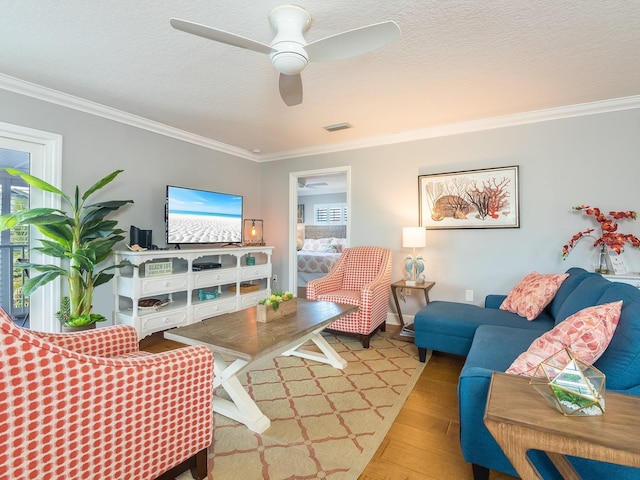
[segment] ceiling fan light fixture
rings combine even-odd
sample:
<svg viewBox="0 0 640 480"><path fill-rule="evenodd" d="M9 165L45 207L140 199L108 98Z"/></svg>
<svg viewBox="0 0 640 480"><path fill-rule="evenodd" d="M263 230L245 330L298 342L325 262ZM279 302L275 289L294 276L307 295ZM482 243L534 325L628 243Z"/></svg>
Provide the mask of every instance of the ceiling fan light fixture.
<svg viewBox="0 0 640 480"><path fill-rule="evenodd" d="M300 52L290 50L292 49L276 51L270 55L272 64L277 71L286 75L296 75L303 71L308 64L308 58L302 48L298 45L302 51Z"/></svg>
<svg viewBox="0 0 640 480"><path fill-rule="evenodd" d="M300 7L289 5L284 5L274 9L269 16L269 20L273 28L277 33L271 44L272 52L270 56L272 64L277 71L286 75L296 75L302 72L308 64L308 56L304 48L306 41L303 34L309 27L311 23L311 17L305 10Z"/></svg>
<svg viewBox="0 0 640 480"><path fill-rule="evenodd" d="M330 125L323 127L323 128L329 132L333 132L341 130L353 128L353 125L347 122L342 122L344 123L341 123Z"/></svg>

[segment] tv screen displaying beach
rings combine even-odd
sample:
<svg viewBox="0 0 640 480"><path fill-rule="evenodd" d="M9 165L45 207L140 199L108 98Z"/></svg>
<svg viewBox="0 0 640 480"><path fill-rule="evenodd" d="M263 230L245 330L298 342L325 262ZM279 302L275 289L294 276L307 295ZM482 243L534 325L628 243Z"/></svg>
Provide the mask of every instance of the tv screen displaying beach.
<svg viewBox="0 0 640 480"><path fill-rule="evenodd" d="M177 187L167 186L167 243L172 244L215 243L240 243L242 239L242 196Z"/></svg>

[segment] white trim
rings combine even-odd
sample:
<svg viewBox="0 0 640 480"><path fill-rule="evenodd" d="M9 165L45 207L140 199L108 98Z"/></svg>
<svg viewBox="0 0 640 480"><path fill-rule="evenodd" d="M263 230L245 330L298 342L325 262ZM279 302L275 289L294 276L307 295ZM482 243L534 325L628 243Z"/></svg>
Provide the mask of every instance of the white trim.
<svg viewBox="0 0 640 480"><path fill-rule="evenodd" d="M295 172L290 172L289 177L289 254L289 290L297 293L297 214L298 196L297 191L299 178L303 178L329 174L346 174L346 205L348 214L346 226L346 234L347 242L350 242L350 234L352 213L351 206L351 166L336 167Z"/></svg>
<svg viewBox="0 0 640 480"><path fill-rule="evenodd" d="M383 136L374 137L337 144L310 147L261 155L260 161L265 162L352 150L414 141L480 131L569 118L590 115L620 111L640 108L640 95L621 98L547 109L449 124Z"/></svg>
<svg viewBox="0 0 640 480"><path fill-rule="evenodd" d="M211 139L100 104L18 79L4 74L0 74L0 88L6 90L95 115L214 150L257 162L273 161L373 147L466 133L547 121L640 108L640 95L619 98L546 109L437 126L389 135L368 138L336 144L316 146L267 154L258 154Z"/></svg>
<svg viewBox="0 0 640 480"><path fill-rule="evenodd" d="M27 82L4 74L0 74L0 88L9 91L80 111L169 137L214 150L250 160L258 160L258 156L252 152L188 132L126 112L68 94Z"/></svg>
<svg viewBox="0 0 640 480"><path fill-rule="evenodd" d="M61 187L61 173L62 135L37 130L21 126L0 122L0 136L5 137L10 141L16 141L32 145L26 148L35 153L30 169L31 174L59 188ZM50 282L37 290L30 298L30 327L37 330L53 332L61 329L53 314L59 309L60 287L60 282ZM61 208L61 199L53 194L32 189L31 198L36 200L37 204L53 208ZM36 251L31 251L30 259L36 263L45 263L43 255ZM36 229L32 227L30 238L31 242L43 237ZM48 261L60 266L60 259L47 259Z"/></svg>

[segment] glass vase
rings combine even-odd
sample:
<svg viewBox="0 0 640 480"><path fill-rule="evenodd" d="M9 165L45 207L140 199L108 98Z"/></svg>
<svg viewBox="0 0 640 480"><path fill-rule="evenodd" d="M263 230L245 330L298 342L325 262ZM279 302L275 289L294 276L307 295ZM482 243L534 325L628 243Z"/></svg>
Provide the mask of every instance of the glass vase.
<svg viewBox="0 0 640 480"><path fill-rule="evenodd" d="M607 248L605 244L600 244L599 249L597 253L595 272L602 274L609 274L610 272L608 254Z"/></svg>

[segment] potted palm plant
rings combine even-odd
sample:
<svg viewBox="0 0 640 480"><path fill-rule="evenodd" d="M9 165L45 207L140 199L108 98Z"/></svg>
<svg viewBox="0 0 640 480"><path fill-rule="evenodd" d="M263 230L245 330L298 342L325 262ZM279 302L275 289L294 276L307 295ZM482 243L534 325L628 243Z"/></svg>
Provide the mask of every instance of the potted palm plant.
<svg viewBox="0 0 640 480"><path fill-rule="evenodd" d="M60 196L63 204L60 209L46 208L31 208L0 216L0 231L20 225L33 225L46 237L40 240L41 245L33 248L43 254L63 260L62 266L24 262L19 264L20 268L38 272L38 275L31 275L23 286L24 295L28 296L38 288L60 277L67 278L68 302L63 297L58 318L63 322L63 326L74 327L93 325L98 321L107 320L103 315L92 313L93 292L97 286L107 283L113 276L112 270L121 265L108 265L102 268L98 266L108 259L112 252L116 243L124 239L124 230L117 228L117 221L105 217L133 200L107 201L89 204L88 200L95 193L113 181L124 170L117 170L101 179L82 194L76 185L73 197L46 182L22 171L10 168L4 168L7 173L22 178L27 184L40 190Z"/></svg>

